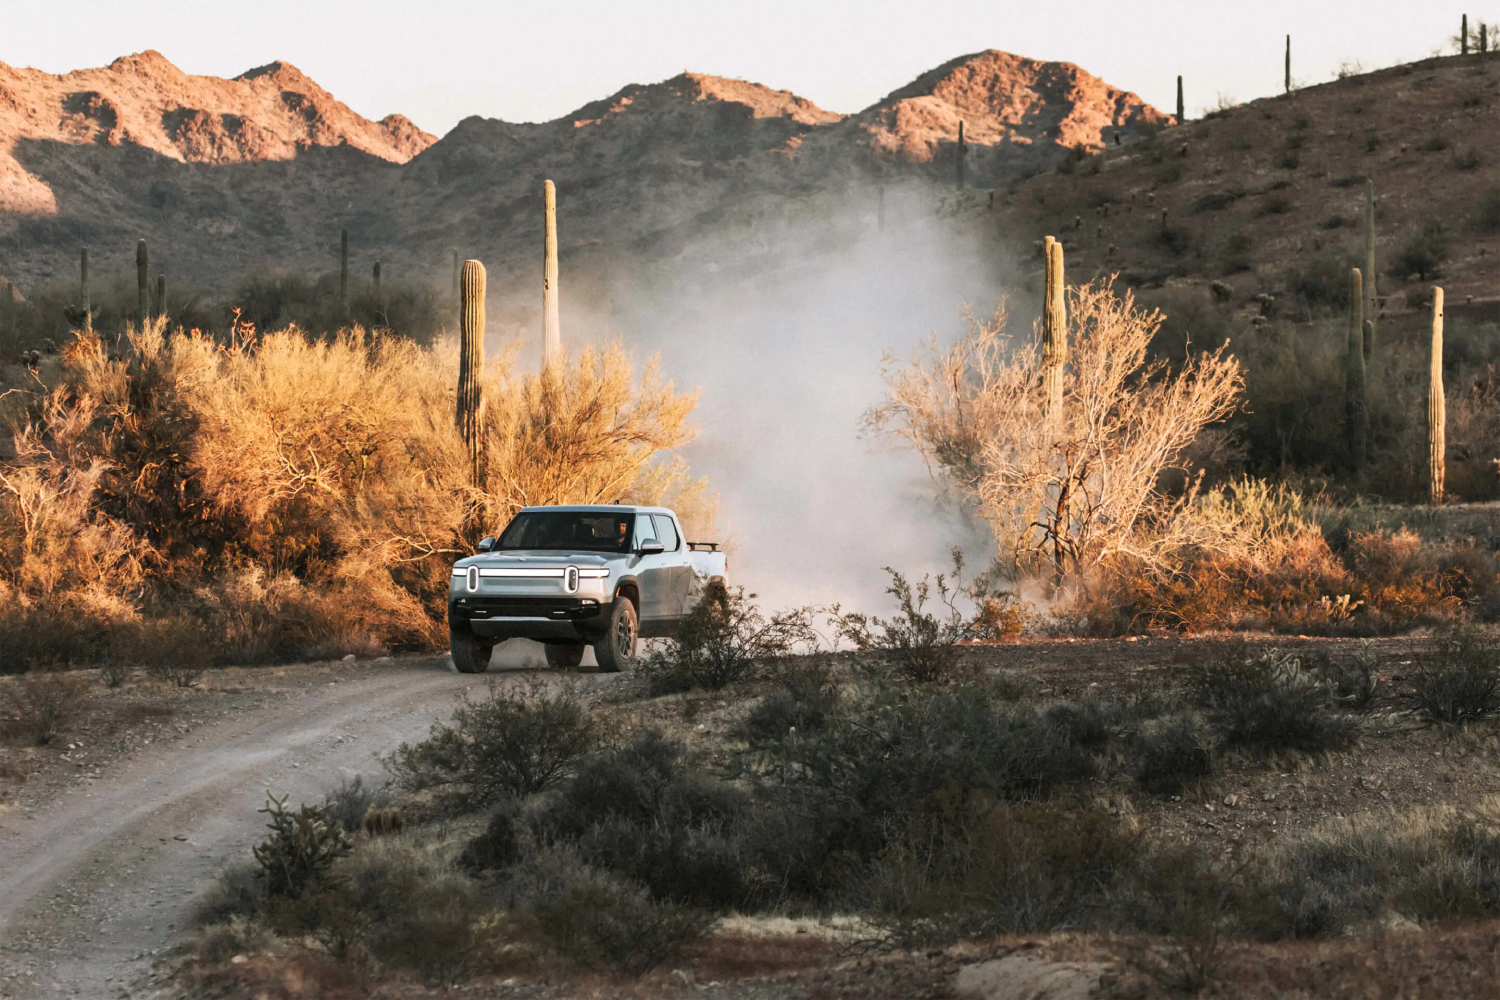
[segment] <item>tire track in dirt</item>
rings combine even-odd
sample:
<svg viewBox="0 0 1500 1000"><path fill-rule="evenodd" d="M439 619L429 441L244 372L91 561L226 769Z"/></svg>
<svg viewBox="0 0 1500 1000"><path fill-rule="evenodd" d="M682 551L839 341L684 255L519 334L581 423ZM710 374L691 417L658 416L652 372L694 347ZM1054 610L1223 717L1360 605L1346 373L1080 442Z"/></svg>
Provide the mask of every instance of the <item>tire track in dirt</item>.
<svg viewBox="0 0 1500 1000"><path fill-rule="evenodd" d="M485 685L487 677L454 674L446 659L429 657L373 667L356 679L295 690L284 700L203 726L181 742L154 747L106 773L98 782L53 799L27 815L0 815L0 998L138 996L155 991L150 979L152 959L179 938L187 908L227 863L249 856L249 847L260 835L263 817L256 816L268 788L291 795L292 802L316 801L343 777L384 778L377 758L402 741L422 737L433 721L447 717L459 693Z"/></svg>

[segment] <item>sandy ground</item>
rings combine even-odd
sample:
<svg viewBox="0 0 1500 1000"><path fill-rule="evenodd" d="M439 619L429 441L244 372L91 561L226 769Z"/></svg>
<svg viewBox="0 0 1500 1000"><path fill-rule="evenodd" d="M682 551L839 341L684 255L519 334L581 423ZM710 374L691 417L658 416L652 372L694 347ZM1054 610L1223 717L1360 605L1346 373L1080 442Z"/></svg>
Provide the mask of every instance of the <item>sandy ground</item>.
<svg viewBox="0 0 1500 1000"><path fill-rule="evenodd" d="M378 757L405 740L423 736L432 722L448 716L458 695L486 683L486 677L455 674L446 657L412 657L369 664L309 666L278 671L272 695L261 690L239 707L230 702L210 721L143 744L104 767L39 787L0 815L0 998L23 1000L42 997L121 998L155 993L151 960L177 940L191 902L230 861L247 858L263 819L256 814L270 788L296 801L316 801L342 778L385 779Z"/></svg>

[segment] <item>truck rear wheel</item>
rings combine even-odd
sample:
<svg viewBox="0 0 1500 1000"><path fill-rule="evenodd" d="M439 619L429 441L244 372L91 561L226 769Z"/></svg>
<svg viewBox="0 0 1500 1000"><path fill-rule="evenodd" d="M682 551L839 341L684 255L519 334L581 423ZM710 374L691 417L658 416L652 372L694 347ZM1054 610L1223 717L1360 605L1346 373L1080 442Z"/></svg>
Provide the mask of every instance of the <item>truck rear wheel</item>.
<svg viewBox="0 0 1500 1000"><path fill-rule="evenodd" d="M545 643L545 650L546 661L549 667L556 669L577 669L581 663L586 645L579 643Z"/></svg>
<svg viewBox="0 0 1500 1000"><path fill-rule="evenodd" d="M638 632L638 621L634 605L627 597L616 597L611 606L606 634L593 645L600 672L611 673L634 667Z"/></svg>
<svg viewBox="0 0 1500 1000"><path fill-rule="evenodd" d="M472 635L450 631L450 648L455 668L462 673L473 674L486 672L491 656L494 643L484 642Z"/></svg>

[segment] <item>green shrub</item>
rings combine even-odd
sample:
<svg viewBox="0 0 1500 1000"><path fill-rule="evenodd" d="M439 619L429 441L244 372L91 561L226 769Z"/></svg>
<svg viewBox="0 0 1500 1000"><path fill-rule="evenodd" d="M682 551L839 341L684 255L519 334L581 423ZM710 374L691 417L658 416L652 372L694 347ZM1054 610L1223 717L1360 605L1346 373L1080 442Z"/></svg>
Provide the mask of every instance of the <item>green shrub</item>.
<svg viewBox="0 0 1500 1000"><path fill-rule="evenodd" d="M740 734L754 747L762 747L779 743L793 733L805 734L820 731L839 705L839 693L826 668L816 664L808 668L784 672L779 686L756 703L739 727Z"/></svg>
<svg viewBox="0 0 1500 1000"><path fill-rule="evenodd" d="M338 859L348 854L352 848L346 832L336 821L332 821L320 807L305 804L295 813L287 808L288 795L278 799L267 792L267 805L260 810L269 816L269 835L252 850L271 895L297 898L318 885Z"/></svg>
<svg viewBox="0 0 1500 1000"><path fill-rule="evenodd" d="M655 898L676 900L713 908L727 907L746 899L745 870L736 829L751 807L748 796L737 787L687 767L682 746L651 730L636 735L624 748L587 762L537 820L542 836L574 844L582 858L596 867L616 872L646 886Z"/></svg>
<svg viewBox="0 0 1500 1000"><path fill-rule="evenodd" d="M941 944L961 938L1091 925L1109 911L1111 891L1128 872L1138 845L1116 819L1101 809L1077 804L1047 803L998 803L983 799L948 801L947 807L910 824L887 846L851 894L892 937L892 943L907 946Z"/></svg>
<svg viewBox="0 0 1500 1000"><path fill-rule="evenodd" d="M898 614L887 620L856 612L839 616L836 620L839 635L863 650L875 651L890 661L903 676L918 684L950 679L954 675L959 661L958 641L968 635L968 624L954 604L955 594L941 573L932 584L926 575L914 586L900 573L886 566L892 582L885 592L897 598ZM935 614L926 608L934 590L947 612Z"/></svg>
<svg viewBox="0 0 1500 1000"><path fill-rule="evenodd" d="M459 859L459 866L472 874L506 868L520 859L522 851L522 813L520 805L516 800L502 801L493 812L483 832L469 841Z"/></svg>
<svg viewBox="0 0 1500 1000"><path fill-rule="evenodd" d="M427 739L414 745L403 743L385 762L398 784L409 790L435 789L446 804L462 811L475 811L508 797L523 797L555 784L570 774L582 757L600 746L600 727L571 686L550 690L540 681L524 686L490 682L486 698L473 702L466 696L448 724L434 724Z"/></svg>
<svg viewBox="0 0 1500 1000"><path fill-rule="evenodd" d="M1149 792L1167 794L1178 793L1185 785L1212 774L1214 766L1214 738L1202 719L1194 713L1179 713L1150 721L1140 729L1134 742L1135 778L1140 787Z"/></svg>
<svg viewBox="0 0 1500 1000"><path fill-rule="evenodd" d="M1439 276L1443 264L1448 260L1450 251L1450 240L1443 226L1435 220L1426 225L1421 234L1409 241L1399 252L1391 267L1391 272L1399 278L1408 279L1414 278L1423 281Z"/></svg>
<svg viewBox="0 0 1500 1000"><path fill-rule="evenodd" d="M1459 724L1491 715L1500 705L1500 650L1471 626L1461 625L1436 634L1429 648L1414 653L1416 663L1410 679L1413 690L1412 699L1417 709L1431 721L1450 724Z"/></svg>
<svg viewBox="0 0 1500 1000"><path fill-rule="evenodd" d="M1253 659L1215 663L1199 671L1195 684L1197 701L1207 713L1224 747L1242 747L1261 752L1293 750L1314 754L1343 749L1358 739L1358 719L1334 708L1335 696L1328 682L1305 668L1296 656L1272 651Z"/></svg>
<svg viewBox="0 0 1500 1000"><path fill-rule="evenodd" d="M691 907L655 900L645 888L626 879L594 869L569 850L550 850L537 855L529 865L519 867L503 892L508 908L528 919L541 937L563 956L580 963L638 977L679 956L685 948L702 938L714 924L714 917Z"/></svg>
<svg viewBox="0 0 1500 1000"><path fill-rule="evenodd" d="M326 793L321 807L324 815L332 823L336 823L351 836L362 829L365 817L371 808L383 806L388 798L385 794L365 784L362 776L356 776L352 779L344 779L333 789Z"/></svg>
<svg viewBox="0 0 1500 1000"><path fill-rule="evenodd" d="M762 662L786 655L799 645L816 642L817 636L811 625L812 609L799 608L765 617L741 587L726 590L722 585L714 585L686 617L673 637L667 640L661 650L645 658L638 669L646 679L649 692L655 695L698 689L717 690L751 676Z"/></svg>
<svg viewBox="0 0 1500 1000"><path fill-rule="evenodd" d="M454 869L444 854L407 836L371 841L337 867L337 884L323 896L319 927L325 939L337 936L361 943L382 966L414 970L431 983L449 984L481 969L485 955L480 924L493 909L482 899L473 881Z"/></svg>

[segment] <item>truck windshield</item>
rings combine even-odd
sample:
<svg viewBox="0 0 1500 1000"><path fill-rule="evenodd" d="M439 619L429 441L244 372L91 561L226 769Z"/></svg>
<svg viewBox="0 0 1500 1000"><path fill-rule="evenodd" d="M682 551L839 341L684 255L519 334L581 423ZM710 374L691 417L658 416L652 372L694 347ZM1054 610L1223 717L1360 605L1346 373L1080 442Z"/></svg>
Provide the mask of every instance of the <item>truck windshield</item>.
<svg viewBox="0 0 1500 1000"><path fill-rule="evenodd" d="M496 550L550 550L628 552L635 518L635 514L556 511L532 511L519 513L502 533L496 546Z"/></svg>

